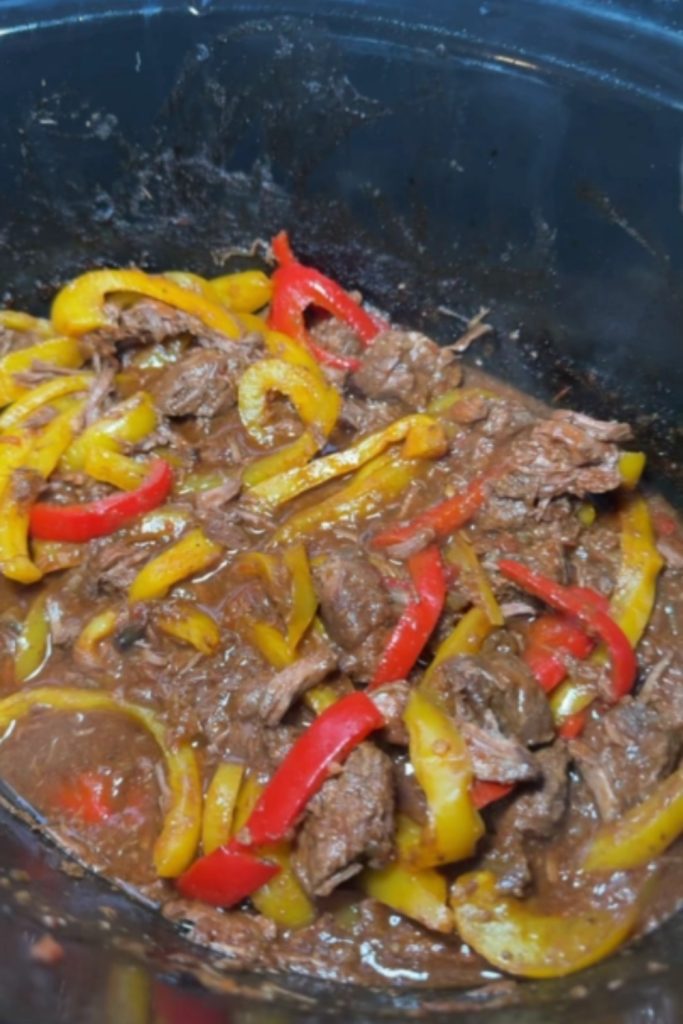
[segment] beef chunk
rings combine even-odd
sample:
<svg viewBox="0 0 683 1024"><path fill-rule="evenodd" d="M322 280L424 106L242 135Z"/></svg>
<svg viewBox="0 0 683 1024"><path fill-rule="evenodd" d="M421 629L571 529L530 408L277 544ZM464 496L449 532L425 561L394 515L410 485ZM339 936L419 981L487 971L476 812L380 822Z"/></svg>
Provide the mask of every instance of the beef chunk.
<svg viewBox="0 0 683 1024"><path fill-rule="evenodd" d="M145 544L134 544L127 540L116 541L108 537L105 541L99 543L89 555L85 567L86 575L92 586L93 582L97 591L104 593L114 593L127 590L137 574L141 566L150 556L149 546Z"/></svg>
<svg viewBox="0 0 683 1024"><path fill-rule="evenodd" d="M461 379L461 371L451 352L440 348L430 339L416 331L389 330L379 335L363 354L360 367L352 376L352 384L366 396L373 399L399 399L411 407L423 408L434 394L459 384Z"/></svg>
<svg viewBox="0 0 683 1024"><path fill-rule="evenodd" d="M630 427L616 422L603 422L570 411L557 411L548 418L539 422L512 442L505 461L509 468L493 485L493 493L503 499L523 501L528 504L545 503L558 496L569 493L581 498L589 493L601 493L614 490L621 482L618 464L620 454L617 444L630 438Z"/></svg>
<svg viewBox="0 0 683 1024"><path fill-rule="evenodd" d="M336 666L336 657L328 647L322 647L312 653L301 656L292 664L277 672L265 681L256 679L247 680L236 696L233 710L242 718L258 717L267 725L272 727L278 724L296 698L326 677Z"/></svg>
<svg viewBox="0 0 683 1024"><path fill-rule="evenodd" d="M506 812L506 819L513 824L518 833L539 838L550 838L566 811L568 799L568 766L569 758L565 745L560 741L536 753L536 761L541 773L541 779L534 787L521 793Z"/></svg>
<svg viewBox="0 0 683 1024"><path fill-rule="evenodd" d="M401 746L408 746L408 734L403 718L410 694L410 688L405 681L399 680L372 691L372 699L382 714L386 723L383 732L384 737L391 743Z"/></svg>
<svg viewBox="0 0 683 1024"><path fill-rule="evenodd" d="M341 549L326 557L325 561L314 569L314 582L320 602L321 616L327 630L334 641L347 650L355 650L374 631L389 624L394 618L391 601L379 573L371 563L354 549Z"/></svg>
<svg viewBox="0 0 683 1024"><path fill-rule="evenodd" d="M505 783L531 780L538 777L539 771L535 757L516 739L506 737L499 732L495 720L491 715L487 722L488 728L482 728L467 720L461 723L461 730L468 748L474 772L477 778Z"/></svg>
<svg viewBox="0 0 683 1024"><path fill-rule="evenodd" d="M582 777L592 793L601 816L605 820L613 819L647 796L657 784L674 769L680 750L680 739L675 729L669 728L653 708L633 700L625 699L600 720L591 723L584 737L571 743L570 749Z"/></svg>
<svg viewBox="0 0 683 1024"><path fill-rule="evenodd" d="M491 732L492 721L498 732L505 737L518 740L523 745L532 747L550 742L554 735L554 725L547 698L523 662L513 654L493 655L474 657L461 656L444 661L435 672L432 684L448 709L459 722L468 722Z"/></svg>
<svg viewBox="0 0 683 1024"><path fill-rule="evenodd" d="M309 805L309 810L298 837L292 863L295 871L305 889L313 895L328 895L335 887L361 870L364 865L381 866L392 856L394 826L394 795L391 759L371 743L363 743L349 757L340 775L327 781Z"/></svg>
<svg viewBox="0 0 683 1024"><path fill-rule="evenodd" d="M215 350L196 349L177 363L167 367L153 384L151 390L157 406L167 415L177 417L192 415L202 417L212 417L232 406L236 398L236 389L228 358L225 353Z"/></svg>

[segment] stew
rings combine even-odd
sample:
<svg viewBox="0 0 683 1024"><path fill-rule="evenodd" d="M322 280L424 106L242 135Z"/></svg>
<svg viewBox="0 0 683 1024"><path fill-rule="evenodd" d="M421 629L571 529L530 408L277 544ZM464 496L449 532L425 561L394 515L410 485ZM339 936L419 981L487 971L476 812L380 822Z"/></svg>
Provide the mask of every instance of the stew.
<svg viewBox="0 0 683 1024"><path fill-rule="evenodd" d="M629 426L542 404L462 362L456 345L439 347L418 331L394 327L339 284L299 262L283 232L273 242L273 276L256 269L209 280L188 272L92 271L66 285L54 299L49 321L0 312L0 773L88 865L156 901L164 914L237 967L290 971L368 984L480 985L498 974L540 978L566 975L600 960L683 903L683 592L683 531L674 510L639 485L645 457L632 449Z"/></svg>

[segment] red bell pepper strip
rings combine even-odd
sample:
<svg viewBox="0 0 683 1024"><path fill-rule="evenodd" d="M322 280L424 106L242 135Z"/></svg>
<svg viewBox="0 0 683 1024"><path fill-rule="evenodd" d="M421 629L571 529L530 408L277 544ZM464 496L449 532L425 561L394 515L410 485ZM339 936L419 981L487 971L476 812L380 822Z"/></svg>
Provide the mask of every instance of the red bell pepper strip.
<svg viewBox="0 0 683 1024"><path fill-rule="evenodd" d="M588 717L588 710L587 708L568 716L560 725L558 729L558 735L565 739L574 739L582 733L587 723Z"/></svg>
<svg viewBox="0 0 683 1024"><path fill-rule="evenodd" d="M240 902L266 883L281 870L279 865L260 859L247 850L241 848L233 843L215 849L210 855L201 857L176 880L177 887L183 897L195 899L221 907L228 907Z"/></svg>
<svg viewBox="0 0 683 1024"><path fill-rule="evenodd" d="M371 733L385 725L383 717L373 701L363 692L354 692L336 702L320 714L299 738L279 766L265 788L238 839L244 845L256 846L279 841L290 832L310 799L320 788L330 773L330 769L339 765L357 745Z"/></svg>
<svg viewBox="0 0 683 1024"><path fill-rule="evenodd" d="M311 797L317 792L333 770L371 733L384 725L383 717L373 701L362 692L354 692L336 702L320 714L299 738L276 770L257 802L245 826L230 843L197 860L176 882L182 895L227 907L244 899L276 874L280 867L260 860L249 849L280 841L291 831Z"/></svg>
<svg viewBox="0 0 683 1024"><path fill-rule="evenodd" d="M303 265L293 255L286 232L282 231L277 235L272 244L273 252L280 265L271 278L274 288L269 317L269 327L306 344L317 360L324 364L352 372L360 366L359 359L333 354L317 344L306 329L304 318L305 310L312 305L325 310L338 320L349 326L367 346L387 325L366 312L340 285L317 270Z"/></svg>
<svg viewBox="0 0 683 1024"><path fill-rule="evenodd" d="M55 802L62 811L88 825L101 824L110 819L115 813L113 802L112 781L110 777L94 772L85 771L73 779L60 785L55 795Z"/></svg>
<svg viewBox="0 0 683 1024"><path fill-rule="evenodd" d="M567 654L578 659L584 659L590 654L594 646L593 640L570 617L557 615L544 615L534 621L529 628L523 658L541 687L547 693L555 689L568 673L566 658Z"/></svg>
<svg viewBox="0 0 683 1024"><path fill-rule="evenodd" d="M637 663L635 653L623 631L604 609L604 598L595 591L585 588L563 586L555 581L535 572L519 562L505 559L499 562L499 571L507 578L529 593L544 601L555 609L575 618L582 623L586 630L604 643L609 653L611 664L611 697L616 702L633 688L637 673Z"/></svg>
<svg viewBox="0 0 683 1024"><path fill-rule="evenodd" d="M38 502L30 510L30 531L34 537L45 540L81 542L113 533L134 518L155 508L165 500L172 486L172 471L167 462L159 458L151 464L149 473L139 488L132 491L118 493L90 503L66 505L57 505Z"/></svg>
<svg viewBox="0 0 683 1024"><path fill-rule="evenodd" d="M485 485L490 476L481 476L474 479L462 493L438 503L417 516L408 523L387 528L376 535L372 541L374 547L385 548L409 540L422 530L433 538L441 538L450 534L464 525L479 511L486 498Z"/></svg>
<svg viewBox="0 0 683 1024"><path fill-rule="evenodd" d="M514 788L514 784L475 779L471 787L470 791L472 799L476 808L480 810L492 803L501 799L508 795Z"/></svg>
<svg viewBox="0 0 683 1024"><path fill-rule="evenodd" d="M436 625L443 609L446 595L446 579L445 568L438 547L433 545L411 556L408 562L408 568L418 597L407 605L390 637L369 687L371 690L387 683L406 678L415 663Z"/></svg>

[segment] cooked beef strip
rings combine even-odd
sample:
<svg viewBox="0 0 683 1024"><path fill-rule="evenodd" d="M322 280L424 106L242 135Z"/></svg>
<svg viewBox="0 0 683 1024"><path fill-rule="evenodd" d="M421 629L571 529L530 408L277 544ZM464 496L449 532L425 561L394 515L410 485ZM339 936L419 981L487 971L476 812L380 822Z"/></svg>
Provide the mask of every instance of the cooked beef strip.
<svg viewBox="0 0 683 1024"><path fill-rule="evenodd" d="M387 330L378 336L361 357L361 367L352 375L352 383L362 394L371 399L398 399L421 410L433 396L449 388L457 387L462 377L462 372L452 353L435 345L430 339L416 331Z"/></svg>
<svg viewBox="0 0 683 1024"><path fill-rule="evenodd" d="M505 815L508 824L520 834L544 839L550 837L565 814L568 800L568 771L569 757L564 743L560 739L551 746L538 751L535 756L536 765L540 771L541 777L539 781L530 787L526 787L512 803Z"/></svg>
<svg viewBox="0 0 683 1024"><path fill-rule="evenodd" d="M345 649L353 651L375 630L391 623L396 616L388 593L382 582L380 573L358 550L341 548L324 556L324 560L313 568L314 581L320 602L321 617L330 636Z"/></svg>
<svg viewBox="0 0 683 1024"><path fill-rule="evenodd" d="M230 372L230 363L225 353L215 350L199 349L191 352L178 362L165 368L150 389L158 409L172 417L194 416L210 418L230 408L236 401L235 382Z"/></svg>
<svg viewBox="0 0 683 1024"><path fill-rule="evenodd" d="M377 689L372 692L372 699L379 709L384 718L386 724L383 730L383 735L387 741L398 746L408 746L408 734L403 718L410 694L410 688L407 682L399 680Z"/></svg>
<svg viewBox="0 0 683 1024"><path fill-rule="evenodd" d="M651 706L625 698L600 719L591 723L581 739L572 741L570 751L584 780L592 792L601 817L606 820L613 819L649 794L657 783L666 777L674 768L681 749L681 738L675 729L669 727Z"/></svg>
<svg viewBox="0 0 683 1024"><path fill-rule="evenodd" d="M265 679L260 687L249 687L244 694L238 693L233 706L235 712L241 718L257 717L267 726L272 727L278 725L287 712L291 704L307 690L323 680L336 666L337 659L333 651L328 647L321 646L311 653L300 656L295 662Z"/></svg>
<svg viewBox="0 0 683 1024"><path fill-rule="evenodd" d="M495 717L488 712L485 716L487 728L483 728L470 721L461 721L460 729L467 746L475 776L480 779L505 783L531 780L537 778L539 774L537 760L518 740L506 737L499 732Z"/></svg>
<svg viewBox="0 0 683 1024"><path fill-rule="evenodd" d="M517 741L524 747L533 747L550 742L554 736L554 725L547 698L523 662L512 654L502 656L497 654L476 657L460 656L443 661L435 671L430 684L451 714L460 722L469 722L482 729L491 731L492 721L503 736Z"/></svg>
<svg viewBox="0 0 683 1024"><path fill-rule="evenodd" d="M393 850L394 816L394 795L391 759L371 743L363 743L348 758L339 775L328 780L309 804L307 814L297 837L292 864L302 884L309 893L320 896L328 895L342 882L359 872L365 864L378 867L390 860Z"/></svg>

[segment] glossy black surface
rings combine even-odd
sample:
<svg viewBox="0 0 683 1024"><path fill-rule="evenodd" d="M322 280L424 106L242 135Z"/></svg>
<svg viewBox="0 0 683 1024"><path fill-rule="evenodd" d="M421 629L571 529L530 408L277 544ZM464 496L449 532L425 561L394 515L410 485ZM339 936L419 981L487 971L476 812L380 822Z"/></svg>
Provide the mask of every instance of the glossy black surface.
<svg viewBox="0 0 683 1024"><path fill-rule="evenodd" d="M682 164L683 54L681 5L669 2L602 4L499 0L331 2L169 2L158 4L0 3L0 288L6 298L35 305L35 280L46 303L55 282L94 264L137 262L149 267L184 267L213 272L240 262L229 251L287 226L299 253L363 292L400 322L415 323L446 341L459 324L449 310L467 316L488 305L498 333L470 355L526 389L605 416L619 412L635 422L656 482L681 499L681 408L683 393L683 173ZM516 1024L575 1021L626 1024L679 1021L683 1015L682 917L625 954L566 982L523 986L513 1008L472 1013L480 996L361 992L294 979L242 979L246 991L235 995L235 978L224 976L222 995L195 992L185 973L201 966L219 984L220 969L149 912L92 878L72 879L54 870L60 856L39 844L28 829L4 813L0 849L6 882L0 891L0 1022L56 1022L229 1021L246 1024L413 1018L417 1013ZM52 925L67 954L54 968L37 965L29 959L30 942Z"/></svg>

